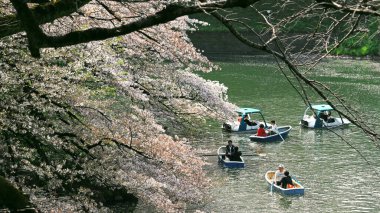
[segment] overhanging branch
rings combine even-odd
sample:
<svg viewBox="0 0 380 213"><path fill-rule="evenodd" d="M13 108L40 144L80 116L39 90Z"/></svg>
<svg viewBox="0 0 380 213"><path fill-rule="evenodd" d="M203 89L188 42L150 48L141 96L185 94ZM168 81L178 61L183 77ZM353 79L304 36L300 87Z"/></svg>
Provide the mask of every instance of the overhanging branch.
<svg viewBox="0 0 380 213"><path fill-rule="evenodd" d="M81 7L90 2L90 0L75 0L77 1L69 0L62 0L58 1L51 1L50 3L38 5L31 8L30 10L34 17L35 17L35 21L39 24L43 24L54 21L54 20L71 14L77 11L77 9ZM0 38L12 35L21 32L25 30L22 25L20 20L14 15L7 15L9 16L0 17Z"/></svg>
<svg viewBox="0 0 380 213"><path fill-rule="evenodd" d="M50 47L56 48L94 41L102 40L114 37L128 34L142 29L154 26L168 22L174 20L179 17L192 14L199 13L206 11L211 11L220 8L232 7L241 6L245 6L248 4L252 4L259 0L235 0L233 1L228 1L224 4L214 3L206 4L199 6L192 6L190 7L178 5L169 5L162 10L154 14L142 19L123 25L119 27L111 28L92 28L87 30L79 31L72 32L62 36L51 36L45 41L41 47L45 48Z"/></svg>
<svg viewBox="0 0 380 213"><path fill-rule="evenodd" d="M124 35L150 27L169 22L179 17L192 14L199 13L206 11L211 11L222 8L242 7L246 7L260 0L226 0L228 1L205 3L195 6L187 6L175 4L168 5L162 10L154 14L130 23L113 28L93 28L80 31L76 31L60 36L48 36L44 34L40 34L40 29L35 29L36 23L42 23L38 21L38 17L35 17L36 21L28 19L34 19L33 14L26 6L25 2L23 7L16 8L17 5L14 5L18 12L23 12L28 11L25 15L19 16L19 20L21 20L25 30L27 31L29 42L32 44L30 49L33 57L38 57L39 55L38 49L52 47L56 48L94 41L97 41ZM20 4L21 0L12 0L12 4L14 2ZM69 7L66 11L72 10L73 8ZM49 19L54 21L54 18Z"/></svg>

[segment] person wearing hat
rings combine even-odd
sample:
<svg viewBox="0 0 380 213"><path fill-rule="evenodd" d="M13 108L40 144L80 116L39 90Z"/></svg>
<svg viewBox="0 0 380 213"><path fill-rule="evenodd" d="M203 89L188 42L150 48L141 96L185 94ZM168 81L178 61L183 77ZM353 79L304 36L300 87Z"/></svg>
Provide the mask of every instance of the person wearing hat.
<svg viewBox="0 0 380 213"><path fill-rule="evenodd" d="M274 183L275 181L276 185L280 185L281 183L282 178L285 177L285 173L284 175L285 169L283 164L279 164L278 169L279 170L276 170L274 178Z"/></svg>

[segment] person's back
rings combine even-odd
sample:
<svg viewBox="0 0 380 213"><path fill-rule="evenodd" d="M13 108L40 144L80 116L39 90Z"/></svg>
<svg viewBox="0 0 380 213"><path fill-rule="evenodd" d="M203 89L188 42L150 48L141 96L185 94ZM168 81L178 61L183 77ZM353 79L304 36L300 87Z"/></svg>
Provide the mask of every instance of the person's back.
<svg viewBox="0 0 380 213"><path fill-rule="evenodd" d="M281 182L281 187L285 189L288 188L288 184L289 186L293 186L293 182L291 176L289 176L289 172L287 171L284 172L285 177L282 178L280 182Z"/></svg>
<svg viewBox="0 0 380 213"><path fill-rule="evenodd" d="M235 147L235 149L230 158L231 161L241 161L240 155L241 157L241 153L238 148L239 147Z"/></svg>
<svg viewBox="0 0 380 213"><path fill-rule="evenodd" d="M264 137L267 136L266 131L265 133L264 125L262 124L260 124L259 128L256 134L258 136Z"/></svg>

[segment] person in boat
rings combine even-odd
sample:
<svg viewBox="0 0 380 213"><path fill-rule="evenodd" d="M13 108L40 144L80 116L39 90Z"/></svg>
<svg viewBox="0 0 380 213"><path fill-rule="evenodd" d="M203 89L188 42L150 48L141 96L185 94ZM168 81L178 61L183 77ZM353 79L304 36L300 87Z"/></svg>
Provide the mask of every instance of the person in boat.
<svg viewBox="0 0 380 213"><path fill-rule="evenodd" d="M257 131L256 136L260 136L263 137L267 136L267 134L264 128L264 126L265 125L261 124L260 123L259 128Z"/></svg>
<svg viewBox="0 0 380 213"><path fill-rule="evenodd" d="M228 144L226 146L226 151L225 156L229 158L231 158L231 156L235 154L235 149L236 147L232 144L232 140L228 140Z"/></svg>
<svg viewBox="0 0 380 213"><path fill-rule="evenodd" d="M279 170L276 170L274 177L274 181L276 185L280 185L281 183L282 178L285 177L285 169L283 164L279 164L278 169Z"/></svg>
<svg viewBox="0 0 380 213"><path fill-rule="evenodd" d="M328 122L331 118L331 112L329 111L325 111L320 113L320 118L324 120L326 122Z"/></svg>
<svg viewBox="0 0 380 213"><path fill-rule="evenodd" d="M336 121L335 120L331 115L331 111L327 111L327 123L331 123Z"/></svg>
<svg viewBox="0 0 380 213"><path fill-rule="evenodd" d="M240 157L242 154L240 150L239 152L239 148L236 146L235 145L235 149L230 158L231 161L241 161L241 157Z"/></svg>
<svg viewBox="0 0 380 213"><path fill-rule="evenodd" d="M258 124L255 122L250 121L247 114L244 116L244 122L249 126L254 126Z"/></svg>
<svg viewBox="0 0 380 213"><path fill-rule="evenodd" d="M279 133L278 128L276 124L275 120L271 120L270 122L271 126L269 131L269 135L273 135L278 133L278 131Z"/></svg>
<svg viewBox="0 0 380 213"><path fill-rule="evenodd" d="M283 188L285 189L289 188L293 188L294 186L291 176L290 176L288 171L285 171L284 173L285 177L282 178L279 185Z"/></svg>

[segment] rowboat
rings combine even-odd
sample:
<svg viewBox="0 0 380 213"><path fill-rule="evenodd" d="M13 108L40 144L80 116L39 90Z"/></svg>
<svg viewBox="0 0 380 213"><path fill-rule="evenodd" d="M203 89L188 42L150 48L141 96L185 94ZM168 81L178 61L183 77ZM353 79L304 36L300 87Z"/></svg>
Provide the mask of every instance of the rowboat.
<svg viewBox="0 0 380 213"><path fill-rule="evenodd" d="M304 188L298 181L293 178L292 179L292 183L293 181L294 188L289 188L285 189L273 183L274 179L275 171L267 171L265 175L265 178L268 184L271 191L275 191L280 193L283 195L304 195Z"/></svg>
<svg viewBox="0 0 380 213"><path fill-rule="evenodd" d="M271 142L282 141L287 137L289 133L292 128L291 126L282 126L277 128L277 133L268 135L267 136L263 136L251 135L250 138L251 141L260 142Z"/></svg>
<svg viewBox="0 0 380 213"><path fill-rule="evenodd" d="M226 151L226 147L224 146L222 146L218 148L217 152L218 158L218 162L224 166L224 167L233 168L243 168L245 165L243 157L239 156L240 160L241 161L232 161L227 157L225 155Z"/></svg>
<svg viewBox="0 0 380 213"><path fill-rule="evenodd" d="M320 104L316 105L312 105L306 108L303 117L300 122L301 127L312 128L330 128L346 126L350 124L351 123L348 119L344 118L343 118L341 114L336 112L330 105L324 104ZM338 115L333 115L336 114Z"/></svg>
<svg viewBox="0 0 380 213"><path fill-rule="evenodd" d="M259 127L260 124L263 124L266 128L270 126L270 124L267 124L263 115L259 109L251 108L241 108L235 111L237 114L237 119L233 121L227 121L223 123L222 128L224 130L229 132L240 133L248 132L255 133ZM263 121L256 120L252 117L259 117L259 119ZM245 116L247 116L247 120L244 120Z"/></svg>

